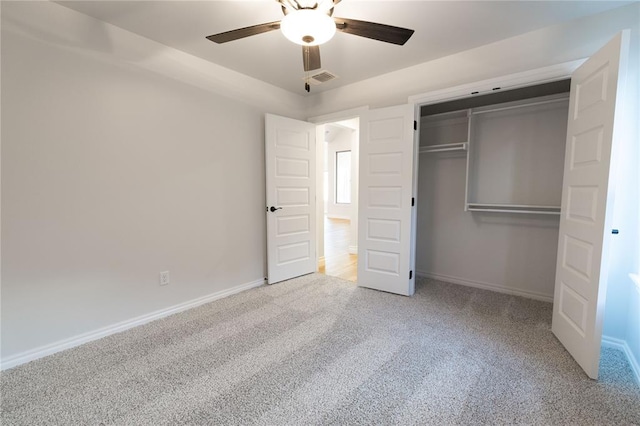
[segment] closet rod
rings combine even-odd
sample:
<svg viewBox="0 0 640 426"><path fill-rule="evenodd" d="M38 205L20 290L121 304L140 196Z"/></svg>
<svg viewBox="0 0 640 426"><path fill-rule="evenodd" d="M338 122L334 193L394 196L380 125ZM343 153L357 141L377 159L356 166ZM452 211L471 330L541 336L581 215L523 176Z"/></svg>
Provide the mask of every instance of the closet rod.
<svg viewBox="0 0 640 426"><path fill-rule="evenodd" d="M462 143L446 144L427 146L420 147L419 153L434 153L438 152L459 151L467 151L467 142Z"/></svg>
<svg viewBox="0 0 640 426"><path fill-rule="evenodd" d="M556 215L561 215L560 211L555 211L533 210L516 210L510 209L488 208L484 208L468 207L468 211L489 212L513 213L537 214Z"/></svg>
<svg viewBox="0 0 640 426"><path fill-rule="evenodd" d="M561 208L558 206L526 205L500 204L491 204L467 203L467 211L492 212L517 213L559 215Z"/></svg>
<svg viewBox="0 0 640 426"><path fill-rule="evenodd" d="M469 206L478 207L489 207L512 208L518 208L523 209L521 208L536 209L560 209L560 206L546 205L529 205L507 204L485 203L480 203L474 202L476 203L468 203Z"/></svg>
<svg viewBox="0 0 640 426"><path fill-rule="evenodd" d="M527 107L541 105L558 102L567 101L570 99L566 97L554 99L522 104L490 109L475 111L472 110L471 114L475 115L493 112L497 112L507 110Z"/></svg>

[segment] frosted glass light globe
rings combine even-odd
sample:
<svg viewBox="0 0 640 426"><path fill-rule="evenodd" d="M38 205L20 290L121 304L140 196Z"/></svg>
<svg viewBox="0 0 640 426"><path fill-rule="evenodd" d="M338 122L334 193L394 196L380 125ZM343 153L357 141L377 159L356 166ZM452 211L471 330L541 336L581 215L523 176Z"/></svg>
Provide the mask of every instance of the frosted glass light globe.
<svg viewBox="0 0 640 426"><path fill-rule="evenodd" d="M336 31L336 25L332 18L326 14L318 10L308 9L294 10L283 17L280 24L281 31L287 39L297 44L307 46L314 46L322 44L330 40L334 35Z"/></svg>

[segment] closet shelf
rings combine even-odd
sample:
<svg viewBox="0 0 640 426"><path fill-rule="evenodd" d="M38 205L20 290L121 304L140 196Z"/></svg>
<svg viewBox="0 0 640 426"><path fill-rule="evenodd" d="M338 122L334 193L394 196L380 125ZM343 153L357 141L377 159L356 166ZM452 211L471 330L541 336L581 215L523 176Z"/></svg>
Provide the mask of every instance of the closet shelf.
<svg viewBox="0 0 640 426"><path fill-rule="evenodd" d="M530 102L516 105L511 105L502 107L498 107L479 109L471 111L471 115L475 115L489 113L497 112L515 109L525 108L535 106L561 102L568 102L569 99L564 95L562 97L534 102Z"/></svg>
<svg viewBox="0 0 640 426"><path fill-rule="evenodd" d="M540 214L555 215L560 215L560 207L558 206L523 205L503 204L492 204L468 203L465 209L469 211L490 212L513 213Z"/></svg>
<svg viewBox="0 0 640 426"><path fill-rule="evenodd" d="M436 145L425 146L421 146L419 150L420 153L434 153L439 152L462 151L466 151L468 147L468 142L462 142L460 143L451 143Z"/></svg>

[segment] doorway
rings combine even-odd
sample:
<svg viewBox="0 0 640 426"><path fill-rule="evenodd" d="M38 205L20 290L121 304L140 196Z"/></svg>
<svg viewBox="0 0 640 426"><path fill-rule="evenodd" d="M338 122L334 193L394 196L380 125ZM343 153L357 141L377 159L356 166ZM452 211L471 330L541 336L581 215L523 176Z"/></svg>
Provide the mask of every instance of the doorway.
<svg viewBox="0 0 640 426"><path fill-rule="evenodd" d="M318 169L322 171L321 187L322 199L322 221L323 225L319 231L318 239L323 241L320 245L318 271L327 275L333 276L353 282L357 282L357 242L358 164L359 118L355 118L320 125L318 134L322 134L322 153Z"/></svg>

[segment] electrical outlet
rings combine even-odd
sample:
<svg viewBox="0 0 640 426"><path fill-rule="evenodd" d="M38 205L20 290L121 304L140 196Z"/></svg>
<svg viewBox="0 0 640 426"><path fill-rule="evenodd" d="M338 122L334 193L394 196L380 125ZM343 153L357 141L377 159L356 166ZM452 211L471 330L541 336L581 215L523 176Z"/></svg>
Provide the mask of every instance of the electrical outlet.
<svg viewBox="0 0 640 426"><path fill-rule="evenodd" d="M160 285L168 285L170 281L169 271L163 271L165 272L160 272Z"/></svg>

